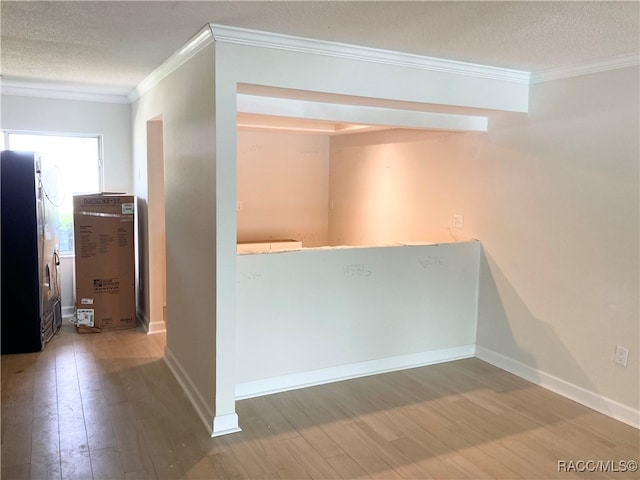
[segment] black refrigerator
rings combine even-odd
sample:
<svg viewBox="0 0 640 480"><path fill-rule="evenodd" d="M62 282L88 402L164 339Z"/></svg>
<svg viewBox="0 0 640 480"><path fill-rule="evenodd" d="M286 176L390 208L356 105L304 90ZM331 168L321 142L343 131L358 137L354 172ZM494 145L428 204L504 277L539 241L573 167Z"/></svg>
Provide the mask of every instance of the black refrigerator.
<svg viewBox="0 0 640 480"><path fill-rule="evenodd" d="M0 235L1 295L1 317L0 321L1 353L7 354L35 352L42 350L47 342L51 340L62 324L59 272L58 229L58 173L35 152L1 151L0 168L1 223Z"/></svg>

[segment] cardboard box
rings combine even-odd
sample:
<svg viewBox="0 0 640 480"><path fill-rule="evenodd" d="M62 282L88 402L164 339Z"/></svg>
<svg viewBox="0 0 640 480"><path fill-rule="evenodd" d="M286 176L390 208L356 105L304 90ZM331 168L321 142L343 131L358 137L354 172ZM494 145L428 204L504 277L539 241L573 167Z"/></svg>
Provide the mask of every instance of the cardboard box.
<svg viewBox="0 0 640 480"><path fill-rule="evenodd" d="M76 284L75 298L77 329L79 333L99 332L131 328L136 326L134 234L134 199L132 195L113 193L99 193L101 194L74 195L75 286Z"/></svg>

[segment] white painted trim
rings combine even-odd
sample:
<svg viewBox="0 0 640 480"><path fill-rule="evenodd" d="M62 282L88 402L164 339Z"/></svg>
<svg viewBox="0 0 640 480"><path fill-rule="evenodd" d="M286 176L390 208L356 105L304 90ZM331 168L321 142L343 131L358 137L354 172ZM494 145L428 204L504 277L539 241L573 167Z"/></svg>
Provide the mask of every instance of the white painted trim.
<svg viewBox="0 0 640 480"><path fill-rule="evenodd" d="M146 77L127 97L129 102L133 103L150 90L162 80L209 45L213 43L213 36L209 25L205 25L202 29L187 42L181 49L176 52Z"/></svg>
<svg viewBox="0 0 640 480"><path fill-rule="evenodd" d="M214 413L210 410L199 391L184 369L172 353L168 347L165 347L165 354L163 358L165 363L176 379L182 388L210 435L213 435L215 426L214 423Z"/></svg>
<svg viewBox="0 0 640 480"><path fill-rule="evenodd" d="M556 80L618 69L632 67L640 65L640 56L637 54L629 54L608 58L600 61L581 64L571 65L543 70L532 73L530 83L533 84Z"/></svg>
<svg viewBox="0 0 640 480"><path fill-rule="evenodd" d="M136 315L140 323L141 323L147 334L166 333L166 324L162 321L150 322L144 311L138 306L136 306Z"/></svg>
<svg viewBox="0 0 640 480"><path fill-rule="evenodd" d="M236 400L245 399L334 382L429 365L473 357L475 353L475 345L467 345L374 360L286 375L260 380L238 383L235 390Z"/></svg>
<svg viewBox="0 0 640 480"><path fill-rule="evenodd" d="M481 346L476 346L476 357L484 361L558 394L575 401L585 406L636 428L640 428L640 411L598 394L532 367Z"/></svg>
<svg viewBox="0 0 640 480"><path fill-rule="evenodd" d="M21 96L30 97L93 102L123 104L128 104L130 103L126 96L117 94L89 91L86 87L70 84L59 84L37 83L24 82L7 80L3 79L1 83L1 92L3 96Z"/></svg>
<svg viewBox="0 0 640 480"><path fill-rule="evenodd" d="M280 34L214 24L210 24L216 42L236 44L283 50L355 60L419 69L519 83L529 84L530 73L523 71L437 58L373 48Z"/></svg>
<svg viewBox="0 0 640 480"><path fill-rule="evenodd" d="M423 128L453 131L477 131L486 132L488 128L488 117L456 114L441 113L357 105L351 105L303 100L270 97L238 93L237 98L237 111L241 113L256 114L327 121L406 128Z"/></svg>
<svg viewBox="0 0 640 480"><path fill-rule="evenodd" d="M252 131L262 131L283 132L328 135L332 136L386 130L390 127L379 126L354 125L347 127L336 125L328 125L325 127L318 126L317 128L306 126L295 126L270 124L266 122L260 123L254 123L248 122L244 123L239 121L237 127L240 129Z"/></svg>
<svg viewBox="0 0 640 480"><path fill-rule="evenodd" d="M162 333L166 333L166 326L165 322L159 321L161 322L153 322L149 323L147 330L147 334L151 335L154 334Z"/></svg>
<svg viewBox="0 0 640 480"><path fill-rule="evenodd" d="M63 306L61 310L63 319L67 319L71 317L74 317L75 313L75 306Z"/></svg>
<svg viewBox="0 0 640 480"><path fill-rule="evenodd" d="M238 416L236 413L232 413L215 417L213 423L213 431L211 435L213 437L225 435L242 431L238 424Z"/></svg>

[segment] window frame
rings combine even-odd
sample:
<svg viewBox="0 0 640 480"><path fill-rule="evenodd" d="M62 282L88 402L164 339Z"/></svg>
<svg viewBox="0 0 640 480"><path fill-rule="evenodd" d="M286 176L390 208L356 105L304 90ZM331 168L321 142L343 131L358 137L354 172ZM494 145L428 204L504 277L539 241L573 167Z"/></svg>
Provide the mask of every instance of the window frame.
<svg viewBox="0 0 640 480"><path fill-rule="evenodd" d="M89 138L88 139L97 139L98 184L98 187L101 192L104 191L104 174L103 170L104 160L103 135L98 133L92 133L76 132L74 133L64 132L44 131L32 130L8 129L2 129L0 132L3 138L3 149L11 150L10 135L26 135L46 137ZM60 251L60 258L69 257L75 257L75 244L72 251ZM73 195L74 191L69 193Z"/></svg>

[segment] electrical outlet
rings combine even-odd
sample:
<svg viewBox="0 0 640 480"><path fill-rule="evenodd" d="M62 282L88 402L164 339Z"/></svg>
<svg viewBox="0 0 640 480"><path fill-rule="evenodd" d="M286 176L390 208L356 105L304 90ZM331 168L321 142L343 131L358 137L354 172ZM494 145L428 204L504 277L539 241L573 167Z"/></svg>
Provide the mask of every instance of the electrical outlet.
<svg viewBox="0 0 640 480"><path fill-rule="evenodd" d="M243 210L243 201L237 201L236 208L237 211L239 211Z"/></svg>
<svg viewBox="0 0 640 480"><path fill-rule="evenodd" d="M464 216L462 215L457 214L453 216L453 227L456 228L462 229L464 225Z"/></svg>
<svg viewBox="0 0 640 480"><path fill-rule="evenodd" d="M629 352L627 348L620 346L616 346L615 354L615 358L614 359L615 363L625 367L627 366L628 358L628 354Z"/></svg>

